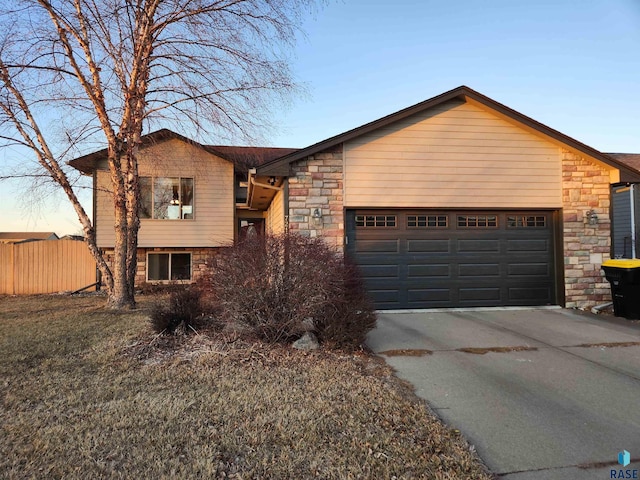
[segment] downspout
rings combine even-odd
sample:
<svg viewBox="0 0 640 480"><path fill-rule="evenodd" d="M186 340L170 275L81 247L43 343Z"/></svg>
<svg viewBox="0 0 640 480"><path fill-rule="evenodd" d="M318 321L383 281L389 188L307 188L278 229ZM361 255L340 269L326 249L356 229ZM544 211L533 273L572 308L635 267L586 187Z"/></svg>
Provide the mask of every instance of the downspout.
<svg viewBox="0 0 640 480"><path fill-rule="evenodd" d="M289 188L288 177L284 177L284 190L283 194L284 196L283 200L284 220L284 232L287 236L289 233Z"/></svg>
<svg viewBox="0 0 640 480"><path fill-rule="evenodd" d="M93 219L92 217L94 233L96 238L96 245L98 232L97 227L97 192L98 188L97 177L97 168L95 168L92 173L93 190L92 195L92 199L93 203L92 208ZM100 270L96 264L96 291L100 291L101 287L102 278L102 274Z"/></svg>
<svg viewBox="0 0 640 480"><path fill-rule="evenodd" d="M634 184L630 184L630 202L631 236L631 258L636 258L636 230L635 209L635 205Z"/></svg>

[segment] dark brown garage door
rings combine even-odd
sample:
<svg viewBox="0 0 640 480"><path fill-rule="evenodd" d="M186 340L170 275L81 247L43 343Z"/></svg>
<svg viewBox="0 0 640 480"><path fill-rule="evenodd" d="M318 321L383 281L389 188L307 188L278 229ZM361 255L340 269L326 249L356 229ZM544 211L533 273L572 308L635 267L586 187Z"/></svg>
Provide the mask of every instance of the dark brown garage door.
<svg viewBox="0 0 640 480"><path fill-rule="evenodd" d="M497 212L440 211L354 210L347 212L347 252L361 268L369 292L379 309L435 308L440 307L544 305L556 303L554 256L554 213L547 211Z"/></svg>

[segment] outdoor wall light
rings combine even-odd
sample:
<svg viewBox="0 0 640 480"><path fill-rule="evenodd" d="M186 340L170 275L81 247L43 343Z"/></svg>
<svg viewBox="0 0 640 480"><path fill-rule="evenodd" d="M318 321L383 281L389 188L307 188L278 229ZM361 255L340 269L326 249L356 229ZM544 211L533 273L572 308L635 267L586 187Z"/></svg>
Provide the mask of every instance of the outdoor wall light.
<svg viewBox="0 0 640 480"><path fill-rule="evenodd" d="M272 176L268 179L268 181L269 185L273 186L275 185L277 181L276 177Z"/></svg>
<svg viewBox="0 0 640 480"><path fill-rule="evenodd" d="M597 225L599 220L597 215L595 211L593 210L587 210L585 213L585 223L587 223L590 225Z"/></svg>
<svg viewBox="0 0 640 480"><path fill-rule="evenodd" d="M320 208L315 208L312 213L312 219L314 224L317 225L321 225L323 217L322 212Z"/></svg>

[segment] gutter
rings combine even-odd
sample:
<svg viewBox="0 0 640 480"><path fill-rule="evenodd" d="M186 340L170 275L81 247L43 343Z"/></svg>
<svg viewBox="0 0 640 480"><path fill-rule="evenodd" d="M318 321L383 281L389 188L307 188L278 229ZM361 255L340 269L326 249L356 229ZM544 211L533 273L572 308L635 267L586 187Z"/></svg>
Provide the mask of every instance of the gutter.
<svg viewBox="0 0 640 480"><path fill-rule="evenodd" d="M252 200L254 192L254 187L260 187L268 189L277 191L281 191L285 190L285 186L278 187L273 185L271 185L256 181L256 168L248 169L248 174L247 197L246 206L251 209Z"/></svg>
<svg viewBox="0 0 640 480"><path fill-rule="evenodd" d="M275 190L278 191L282 191L284 187L278 187L271 185L255 181L254 177L250 177L250 182L254 185L269 189Z"/></svg>

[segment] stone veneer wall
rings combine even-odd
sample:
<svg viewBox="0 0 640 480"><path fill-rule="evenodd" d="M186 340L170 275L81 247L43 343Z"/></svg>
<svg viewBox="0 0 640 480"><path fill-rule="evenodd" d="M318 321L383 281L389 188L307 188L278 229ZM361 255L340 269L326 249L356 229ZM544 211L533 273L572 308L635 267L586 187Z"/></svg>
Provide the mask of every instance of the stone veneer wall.
<svg viewBox="0 0 640 480"><path fill-rule="evenodd" d="M198 276L207 268L207 259L216 254L219 249L214 247L192 248L141 248L137 249L137 260L136 285L140 285L146 282L146 261L148 252L155 252L159 253L178 252L191 253L192 257L192 280L197 280ZM113 253L107 253L105 256L107 263L112 266Z"/></svg>
<svg viewBox="0 0 640 480"><path fill-rule="evenodd" d="M342 144L336 148L312 155L292 165L292 174L289 178L289 231L305 236L314 237L320 236L339 251L343 251L344 241L343 182L343 163ZM313 212L317 207L322 213L322 221L317 223L312 217Z"/></svg>
<svg viewBox="0 0 640 480"><path fill-rule="evenodd" d="M571 152L562 150L563 198L563 235L565 288L566 308L591 306L611 300L610 287L601 269L602 262L610 258L610 187L611 179L608 170ZM592 209L598 216L598 225L590 225L585 219L585 213Z"/></svg>
<svg viewBox="0 0 640 480"><path fill-rule="evenodd" d="M610 257L610 177L609 170L567 150L562 150L563 239L565 292L566 308L585 307L611 300L609 284L604 277L601 267L602 262ZM344 239L343 182L343 162L342 145L338 148L313 155L292 165L292 174L289 178L289 231L312 237L320 236L343 252ZM585 219L585 212L592 210L598 215L598 225L590 225ZM311 217L315 208L320 208L323 215L322 224L316 225Z"/></svg>

